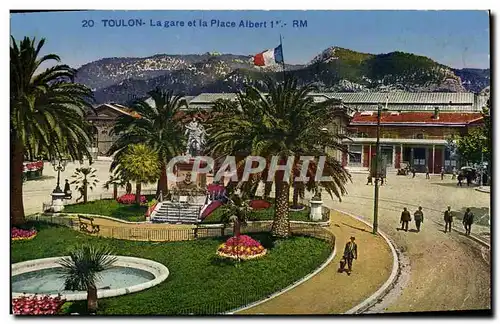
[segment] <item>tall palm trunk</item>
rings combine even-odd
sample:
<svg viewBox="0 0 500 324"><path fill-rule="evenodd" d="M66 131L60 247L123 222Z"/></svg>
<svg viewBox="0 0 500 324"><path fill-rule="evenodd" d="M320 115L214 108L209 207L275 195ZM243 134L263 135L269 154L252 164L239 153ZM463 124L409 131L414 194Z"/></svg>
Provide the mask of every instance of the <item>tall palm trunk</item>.
<svg viewBox="0 0 500 324"><path fill-rule="evenodd" d="M85 176L83 187L83 199L84 203L87 203L88 199L88 183L86 178Z"/></svg>
<svg viewBox="0 0 500 324"><path fill-rule="evenodd" d="M87 304L88 312L91 313L96 313L97 311L98 306L97 289L94 285L89 285L89 286L87 290Z"/></svg>
<svg viewBox="0 0 500 324"><path fill-rule="evenodd" d="M298 205L299 193L300 187L299 189L299 184L296 182L294 182L293 187L293 198L292 205L293 207L297 207Z"/></svg>
<svg viewBox="0 0 500 324"><path fill-rule="evenodd" d="M275 215L274 220L272 226L271 233L273 237L282 238L290 236L289 208L288 203L289 205L290 184L280 179L275 182L276 187L275 190Z"/></svg>
<svg viewBox="0 0 500 324"><path fill-rule="evenodd" d="M140 205L141 201L140 196L141 198L141 184L142 183L138 182L136 184L136 204L139 205Z"/></svg>
<svg viewBox="0 0 500 324"><path fill-rule="evenodd" d="M264 189L264 193L263 198L265 199L269 198L270 194L272 190L273 182L269 181L266 181L265 184Z"/></svg>
<svg viewBox="0 0 500 324"><path fill-rule="evenodd" d="M115 182L113 185L113 199L116 200L118 195L118 186Z"/></svg>
<svg viewBox="0 0 500 324"><path fill-rule="evenodd" d="M164 198L165 197L166 197L168 193L168 185L167 170L167 166L165 162L163 161L160 166L161 170L161 172L160 177L157 184L157 188L156 195L158 196L161 190Z"/></svg>
<svg viewBox="0 0 500 324"><path fill-rule="evenodd" d="M24 214L23 195L23 172L24 150L24 146L22 142L18 140L12 144L11 151L11 162L10 179L11 183L10 198L10 209L12 225L21 225L26 222Z"/></svg>

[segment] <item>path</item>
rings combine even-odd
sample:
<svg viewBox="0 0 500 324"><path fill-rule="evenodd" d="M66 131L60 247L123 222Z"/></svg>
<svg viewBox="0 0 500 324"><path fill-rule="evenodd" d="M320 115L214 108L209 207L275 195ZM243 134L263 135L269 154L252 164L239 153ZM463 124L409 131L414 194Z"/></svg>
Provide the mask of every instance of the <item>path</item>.
<svg viewBox="0 0 500 324"><path fill-rule="evenodd" d="M389 278L392 268L392 252L383 237L371 235L371 229L363 223L346 215L332 212L331 218L332 222L328 229L336 235L336 255L332 262L315 276L289 291L271 300L236 314L328 314L338 314L343 313L355 306L374 293ZM345 243L349 240L350 236L355 236L358 247L358 260L353 261L353 273L349 276L345 273L338 273L337 271Z"/></svg>

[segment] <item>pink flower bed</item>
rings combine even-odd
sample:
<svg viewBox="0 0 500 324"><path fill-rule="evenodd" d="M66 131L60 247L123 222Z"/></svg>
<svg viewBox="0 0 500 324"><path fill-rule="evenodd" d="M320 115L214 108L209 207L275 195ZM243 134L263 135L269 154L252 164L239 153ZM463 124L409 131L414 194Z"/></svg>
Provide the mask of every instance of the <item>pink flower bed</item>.
<svg viewBox="0 0 500 324"><path fill-rule="evenodd" d="M27 162L23 163L23 172L31 171L35 171L43 169L43 161L38 161L34 162Z"/></svg>
<svg viewBox="0 0 500 324"><path fill-rule="evenodd" d="M37 236L37 231L34 229L27 230L23 229L13 228L11 230L11 239L14 240L30 240Z"/></svg>
<svg viewBox="0 0 500 324"><path fill-rule="evenodd" d="M64 304L65 300L60 297L38 296L24 296L12 299L12 310L15 315L52 315L57 314L60 310L62 305Z"/></svg>
<svg viewBox="0 0 500 324"><path fill-rule="evenodd" d="M136 198L135 194L126 194L117 198L117 202L123 204L134 204L136 199L134 198ZM143 204L147 203L147 200L145 196L141 196L140 198L141 204Z"/></svg>
<svg viewBox="0 0 500 324"><path fill-rule="evenodd" d="M260 243L249 236L245 235L241 235L238 237L232 237L218 247L217 254L222 257L234 259L238 259L247 260L257 258L265 255L267 251Z"/></svg>
<svg viewBox="0 0 500 324"><path fill-rule="evenodd" d="M272 204L267 201L263 200L252 200L250 203L250 207L255 210L264 209L270 208Z"/></svg>

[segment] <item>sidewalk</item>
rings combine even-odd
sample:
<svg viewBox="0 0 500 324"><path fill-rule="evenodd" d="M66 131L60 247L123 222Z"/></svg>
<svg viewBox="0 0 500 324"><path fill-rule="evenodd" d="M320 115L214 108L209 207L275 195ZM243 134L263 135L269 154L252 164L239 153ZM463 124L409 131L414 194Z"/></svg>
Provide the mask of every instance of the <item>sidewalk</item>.
<svg viewBox="0 0 500 324"><path fill-rule="evenodd" d="M336 236L336 254L332 262L316 275L298 286L273 299L251 308L237 313L237 315L252 314L275 314L283 315L293 314L297 315L313 314L317 315L328 314L341 314L362 302L380 288L390 276L393 263L392 254L390 248L381 236L374 236L371 232L371 228L360 221L332 210L331 217L331 224L329 228ZM345 243L349 240L350 236L355 236L358 247L358 260L353 261L353 273L349 276L345 273L338 273L339 262L342 256Z"/></svg>

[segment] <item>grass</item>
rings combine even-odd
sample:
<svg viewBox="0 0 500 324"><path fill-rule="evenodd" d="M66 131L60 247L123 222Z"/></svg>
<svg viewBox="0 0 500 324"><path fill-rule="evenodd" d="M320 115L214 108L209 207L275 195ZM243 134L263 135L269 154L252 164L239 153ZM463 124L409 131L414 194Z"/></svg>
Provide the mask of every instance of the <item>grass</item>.
<svg viewBox="0 0 500 324"><path fill-rule="evenodd" d="M252 221L273 220L275 211L274 204L270 208L266 209L251 211L248 216L248 220ZM290 220L301 221L310 221L309 216L310 211L309 207L307 207L300 211L290 211L289 214ZM204 219L202 223L212 224L213 223L221 223L220 218L224 211L224 206L221 206L206 218Z"/></svg>
<svg viewBox="0 0 500 324"><path fill-rule="evenodd" d="M145 221L145 213L147 210L147 206L127 205L119 204L116 200L110 199L104 199L83 203L74 204L65 206L64 213L83 213L100 215L113 217L123 220L134 222L138 222ZM275 211L274 206L274 199L268 199L273 205L269 208L250 212L248 221L273 220ZM302 211L289 211L290 220L299 221L310 221L309 217L310 209L306 206ZM204 219L202 223L208 224L221 223L220 218L224 211L224 207L222 206L214 211L211 215ZM149 201L152 197L147 197Z"/></svg>
<svg viewBox="0 0 500 324"><path fill-rule="evenodd" d="M268 233L250 234L268 249L268 254L263 258L240 263L236 266L231 262L222 261L215 256L216 248L227 238L213 238L194 241L161 243L139 242L93 237L62 227L39 224L35 224L39 232L36 238L30 241L20 241L12 242L11 255L11 263L41 258L66 255L73 245L82 243L103 244L111 246L117 255L141 257L159 262L167 266L170 272L169 278L159 285L141 292L99 300L99 314L158 315L177 314L182 309L198 314L210 313L206 309L213 309L219 312L231 310L243 304L261 299L287 286L316 269L331 253L328 243L314 238L297 236L286 240L273 241ZM67 312L81 312L85 307L85 301L66 304L65 308Z"/></svg>

